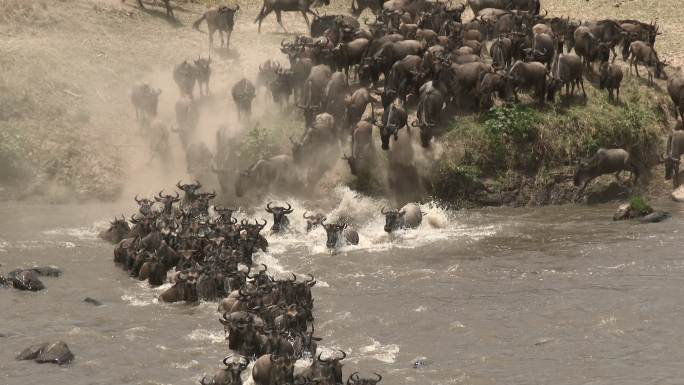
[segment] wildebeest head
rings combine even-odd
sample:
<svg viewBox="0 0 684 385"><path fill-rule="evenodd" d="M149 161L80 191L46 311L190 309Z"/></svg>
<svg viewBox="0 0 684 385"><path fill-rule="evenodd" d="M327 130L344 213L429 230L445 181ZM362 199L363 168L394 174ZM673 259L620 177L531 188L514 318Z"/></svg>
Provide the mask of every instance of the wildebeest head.
<svg viewBox="0 0 684 385"><path fill-rule="evenodd" d="M320 372L320 377L332 380L333 381L338 384L343 382L342 377L342 369L343 365L340 361L344 360L347 356L345 352L340 349L341 357L331 357L326 359L322 359L320 354L318 355L317 360L317 364L319 368Z"/></svg>
<svg viewBox="0 0 684 385"><path fill-rule="evenodd" d="M175 196L166 194L167 195L163 195L163 189L158 195L154 197L155 201L162 203L164 208L163 212L166 214L172 213L172 207L174 203L175 203L181 200L177 191Z"/></svg>
<svg viewBox="0 0 684 385"><path fill-rule="evenodd" d="M233 225L237 223L237 219L232 216L234 212L238 210L237 208L230 208L214 207L214 211L216 211L219 215L218 221L224 224L233 224Z"/></svg>
<svg viewBox="0 0 684 385"><path fill-rule="evenodd" d="M359 373L360 372L356 372L351 374L347 381L347 385L375 385L381 381L383 377L379 374L375 373L373 374L377 377L375 379L367 378L360 378Z"/></svg>
<svg viewBox="0 0 684 385"><path fill-rule="evenodd" d="M306 231L309 232L320 225L322 225L326 218L323 214L319 213L315 213L312 215L308 215L307 216L308 212L303 213L303 217L307 222L307 226Z"/></svg>
<svg viewBox="0 0 684 385"><path fill-rule="evenodd" d="M139 206L139 211L142 215L146 216L151 214L152 212L152 207L154 203L155 202L151 200L146 198L138 199L137 193L134 199Z"/></svg>
<svg viewBox="0 0 684 385"><path fill-rule="evenodd" d="M117 243L126 238L130 231L130 227L127 220L122 216L121 220L115 217L113 221L110 221L110 227L105 231L100 234L100 237L108 241L113 243Z"/></svg>
<svg viewBox="0 0 684 385"><path fill-rule="evenodd" d="M315 329L313 323L310 332L304 332L300 333L301 343L301 351L302 355L306 354L310 356L310 357L314 357L316 353L317 349L317 342L319 342L323 339L319 337L314 337Z"/></svg>
<svg viewBox="0 0 684 385"><path fill-rule="evenodd" d="M277 78L278 71L282 68L278 61L269 59L265 62L259 65L259 71L257 75L257 78L255 83L256 87L266 86L272 82Z"/></svg>
<svg viewBox="0 0 684 385"><path fill-rule="evenodd" d="M291 214L293 210L290 204L286 202L287 208L279 206L272 206L273 202L269 202L266 207L265 211L273 215L274 221L272 226L271 231L276 233L282 231L286 230L289 224L289 221L286 215Z"/></svg>
<svg viewBox="0 0 684 385"><path fill-rule="evenodd" d="M294 368L294 364L296 360L294 357L286 356L280 356L272 354L270 357L270 361L272 366L271 371L271 377L272 383L279 384L285 384L294 382L293 374Z"/></svg>
<svg viewBox="0 0 684 385"><path fill-rule="evenodd" d="M327 248L332 249L336 248L340 240L340 235L341 237L343 231L347 228L347 224L345 223L343 224L323 224L327 236L326 245Z"/></svg>
<svg viewBox="0 0 684 385"><path fill-rule="evenodd" d="M241 373L248 367L248 361L242 355L237 362L229 360L233 357L229 356L223 359L223 364L227 367L217 372L208 383L205 376L200 381L200 385L242 385Z"/></svg>
<svg viewBox="0 0 684 385"><path fill-rule="evenodd" d="M212 61L210 55L208 58L204 58L198 57L198 59L193 61L197 69L197 74L198 78L208 78L211 72L210 67Z"/></svg>
<svg viewBox="0 0 684 385"><path fill-rule="evenodd" d="M400 228L403 218L406 212L402 210L387 210L383 207L381 211L382 214L385 215L386 221L384 228L384 231L390 233Z"/></svg>
<svg viewBox="0 0 684 385"><path fill-rule="evenodd" d="M190 202L194 201L199 197L198 191L203 186L197 181L193 184L181 184L180 180L176 185L176 187L184 192L184 199Z"/></svg>

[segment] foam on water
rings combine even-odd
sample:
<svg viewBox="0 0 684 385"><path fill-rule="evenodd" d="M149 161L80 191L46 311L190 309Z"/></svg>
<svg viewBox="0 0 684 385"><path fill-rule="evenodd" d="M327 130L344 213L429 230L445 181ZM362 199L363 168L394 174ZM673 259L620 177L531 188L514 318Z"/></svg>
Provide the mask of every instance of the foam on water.
<svg viewBox="0 0 684 385"><path fill-rule="evenodd" d="M107 227L106 222L98 221L93 226L87 227L63 228L57 228L43 231L42 233L46 235L53 236L65 236L82 240L90 240L97 239L98 231L99 228L103 228L103 229Z"/></svg>
<svg viewBox="0 0 684 385"><path fill-rule="evenodd" d="M193 341L206 341L215 344L225 343L225 336L223 332L220 332L203 329L195 329L184 338Z"/></svg>
<svg viewBox="0 0 684 385"><path fill-rule="evenodd" d="M290 227L288 233L268 235L270 258L287 253L293 249L305 249L307 254L320 254L332 252L325 247L326 235L325 230L320 227L306 233L306 220L301 216L306 212L312 213L316 211L322 212L327 218L326 223L346 222L359 233L359 245L343 245L334 252L341 253L359 250L371 252L381 252L393 248L418 248L427 244L457 238L477 240L496 234L498 230L495 225L476 226L460 224L458 214L448 211L431 202L420 205L421 211L426 213L419 228L399 230L391 234L384 232L385 217L381 214L382 207L392 207L386 200L377 199L361 195L344 186L338 186L333 191L332 204L325 210L317 210L307 206L306 202L296 199L288 200L295 212L288 216ZM260 210L272 199L268 198L256 207L257 217L266 218L267 213ZM269 227L273 219L269 216Z"/></svg>

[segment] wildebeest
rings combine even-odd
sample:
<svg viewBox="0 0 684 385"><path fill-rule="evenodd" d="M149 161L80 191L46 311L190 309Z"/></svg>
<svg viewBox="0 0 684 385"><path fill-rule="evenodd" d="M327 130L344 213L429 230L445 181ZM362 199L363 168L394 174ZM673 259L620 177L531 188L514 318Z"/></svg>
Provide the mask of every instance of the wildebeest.
<svg viewBox="0 0 684 385"><path fill-rule="evenodd" d="M333 249L341 245L343 239L349 244L353 245L357 245L359 241L358 233L354 230L350 228L348 228L348 224L344 223L340 224L323 224L327 237L326 244L326 248Z"/></svg>
<svg viewBox="0 0 684 385"><path fill-rule="evenodd" d="M367 88L363 87L360 87L349 96L345 100L347 112L346 113L346 124L349 129L353 128L361 120L368 105L375 102L375 100L371 95Z"/></svg>
<svg viewBox="0 0 684 385"><path fill-rule="evenodd" d="M326 219L326 216L320 213L316 213L309 215L308 216L306 211L303 215L303 217L307 222L307 224L306 231L309 232L319 226L323 224L323 223Z"/></svg>
<svg viewBox="0 0 684 385"><path fill-rule="evenodd" d="M287 203L287 208L279 206L272 206L273 202L269 202L266 207L265 211L273 215L273 224L270 230L274 233L277 233L287 231L289 227L289 220L286 216L294 211L289 203Z"/></svg>
<svg viewBox="0 0 684 385"><path fill-rule="evenodd" d="M208 383L205 376L200 381L200 385L242 385L241 373L248 367L248 361L244 357L240 357L239 362L229 362L232 357L228 355L223 361L225 368L217 371Z"/></svg>
<svg viewBox="0 0 684 385"><path fill-rule="evenodd" d="M161 90L153 88L148 83L141 83L133 86L131 93L131 101L135 109L136 117L139 121L148 122L156 116L157 112L159 97Z"/></svg>
<svg viewBox="0 0 684 385"><path fill-rule="evenodd" d="M619 100L620 88L621 82L623 78L623 72L620 66L606 62L601 64L600 71L600 81L599 85L601 89L608 89L608 97L609 101L613 102ZM614 89L616 92L616 96L614 96Z"/></svg>
<svg viewBox="0 0 684 385"><path fill-rule="evenodd" d="M343 159L347 161L350 168L351 174L356 176L360 174L369 171L373 149L372 142L372 124L366 121L360 121L357 124L352 134L351 147L351 156L344 155Z"/></svg>
<svg viewBox="0 0 684 385"><path fill-rule="evenodd" d="M439 126L441 122L441 115L445 98L444 91L439 88L434 86L434 82L432 81L421 86L417 111L417 120L412 125L418 126L420 130L421 145L426 148L429 147L431 140L435 134L435 128Z"/></svg>
<svg viewBox="0 0 684 385"><path fill-rule="evenodd" d="M560 84L565 86L565 90L566 96L573 96L576 88L581 88L584 97L586 98L586 93L584 88L583 71L583 65L582 60L577 54L562 54L558 59L558 64L553 75L554 79L560 81Z"/></svg>
<svg viewBox="0 0 684 385"><path fill-rule="evenodd" d="M240 172L235 183L235 191L237 196L240 197L247 193L265 192L272 188L277 188L281 191L296 190L301 189L302 186L301 177L291 155L277 155L267 159L260 159L248 168Z"/></svg>
<svg viewBox="0 0 684 385"><path fill-rule="evenodd" d="M313 120L317 113L323 106L323 101L327 85L330 80L332 73L329 66L320 64L312 67L303 87L302 103L298 106L303 109L305 114L305 122L308 126L312 124Z"/></svg>
<svg viewBox="0 0 684 385"><path fill-rule="evenodd" d="M187 95L183 95L175 104L176 123L175 132L178 133L179 137L184 148L186 148L191 143L194 132L199 119L198 104Z"/></svg>
<svg viewBox="0 0 684 385"><path fill-rule="evenodd" d="M408 131L408 123L407 125L408 115L404 104L398 97L387 106L383 112L381 121L378 125L380 129L381 143L382 150L389 150L389 145L390 137L394 137L395 141L398 139L399 130L406 126Z"/></svg>
<svg viewBox="0 0 684 385"><path fill-rule="evenodd" d="M539 105L542 106L544 103L547 89L546 88L546 81L547 69L541 62L533 62L527 63L518 61L511 68L508 73L508 76L516 102L518 101L517 91L520 89L531 89L535 91L537 95Z"/></svg>
<svg viewBox="0 0 684 385"><path fill-rule="evenodd" d="M171 4L171 0L162 0L165 6L167 17L172 17L170 18L175 19L175 16L174 16ZM143 4L142 0L137 0L138 3L140 7L144 9L145 8Z"/></svg>
<svg viewBox="0 0 684 385"><path fill-rule="evenodd" d="M574 33L574 47L576 54L582 58L588 69L591 69L591 63L595 60L597 53L600 41L591 31L591 29L585 26L579 26Z"/></svg>
<svg viewBox="0 0 684 385"><path fill-rule="evenodd" d="M111 221L108 229L102 231L97 235L102 239L111 243L117 244L127 237L130 231L130 227L126 219L122 215L122 219L115 218Z"/></svg>
<svg viewBox="0 0 684 385"><path fill-rule="evenodd" d="M262 87L268 87L271 83L277 79L278 73L281 69L281 64L276 60L268 59L263 63L259 65L259 71L255 83L255 87L258 89Z"/></svg>
<svg viewBox="0 0 684 385"><path fill-rule="evenodd" d="M210 69L211 61L211 55L207 58L201 58L201 57L193 61L196 69L196 77L200 92L200 96L204 95L208 95L209 89L209 82L211 74L211 67Z"/></svg>
<svg viewBox="0 0 684 385"><path fill-rule="evenodd" d="M182 301L189 302L197 302L199 299L197 292L196 285L198 276L197 272L189 271L191 272L178 272L174 285L159 295L159 301L170 303Z"/></svg>
<svg viewBox="0 0 684 385"><path fill-rule="evenodd" d="M580 187L577 193L578 198L589 183L594 179L605 174L615 173L618 178L621 171L629 171L635 183L638 179L639 175L638 167L631 157L629 153L623 149L606 149L600 148L595 155L587 161L579 164L574 176L574 185Z"/></svg>
<svg viewBox="0 0 684 385"><path fill-rule="evenodd" d="M512 43L510 38L504 37L498 37L492 44L490 48L490 55L493 61L493 67L498 68L506 68L510 67L511 63L512 53Z"/></svg>
<svg viewBox="0 0 684 385"><path fill-rule="evenodd" d="M272 12L275 12L278 24L287 32L287 30L282 23L281 16L282 12L300 12L303 16L307 24L307 27L310 27L310 23L307 14L316 15L310 8L318 6L322 3L326 5L330 5L330 0L264 0L262 7L254 22L258 24L258 32L260 33L262 21Z"/></svg>
<svg viewBox="0 0 684 385"><path fill-rule="evenodd" d="M235 14L239 9L239 3L234 9L226 5L222 5L209 8L202 16L193 23L193 28L198 31L202 21L206 21L209 32L208 33L210 48L213 48L213 36L215 31L218 31L221 42L221 49L224 45L224 39L223 34L226 34L225 46L228 50L230 43L230 39L234 26L234 18Z"/></svg>
<svg viewBox="0 0 684 385"><path fill-rule="evenodd" d="M280 356L269 354L265 354L257 359L252 370L252 375L255 385L277 385L289 383L294 383L293 373L295 360L294 357Z"/></svg>
<svg viewBox="0 0 684 385"><path fill-rule="evenodd" d="M186 95L192 98L196 82L197 82L197 68L191 63L186 60L179 64L174 67L173 74L174 81L175 81L179 88L181 95Z"/></svg>
<svg viewBox="0 0 684 385"><path fill-rule="evenodd" d="M340 361L344 360L347 355L344 351L340 350L341 356L334 356L324 359L322 358L320 353L308 368L306 368L299 374L298 378L315 378L320 379L329 383L338 384L342 383L342 369L343 365Z"/></svg>
<svg viewBox="0 0 684 385"><path fill-rule="evenodd" d="M334 72L331 76L329 81L325 88L324 95L324 107L326 112L332 115L338 128L341 128L344 123L345 117L347 111L346 98L349 94L349 87L345 75L341 72Z"/></svg>
<svg viewBox="0 0 684 385"><path fill-rule="evenodd" d="M334 55L335 53L338 68L344 71L348 81L349 79L349 73L351 68L360 64L364 54L368 48L369 44L369 40L365 38L358 38L346 43L339 43L333 50Z"/></svg>
<svg viewBox="0 0 684 385"><path fill-rule="evenodd" d="M638 64L645 64L648 68L648 75L649 83L653 85L653 79L654 77L658 79L667 80L668 78L664 68L667 64L665 61L660 61L657 52L650 46L648 44L641 41L634 41L630 46L630 73L633 66L638 77L640 77L638 69ZM652 66L653 71L650 70Z"/></svg>
<svg viewBox="0 0 684 385"><path fill-rule="evenodd" d="M399 229L412 228L416 228L421 225L423 214L416 203L408 203L399 210L386 210L383 206L381 213L385 215L386 223L385 221L384 231L390 233Z"/></svg>
<svg viewBox="0 0 684 385"><path fill-rule="evenodd" d="M674 104L675 109L679 114L684 123L684 75L680 72L675 75L669 78L668 81L667 87L670 97Z"/></svg>
<svg viewBox="0 0 684 385"><path fill-rule="evenodd" d="M666 153L663 157L666 169L665 180L673 180L673 187L676 188L680 186L679 177L679 172L681 156L684 154L684 131L676 131L668 137L666 149Z"/></svg>
<svg viewBox="0 0 684 385"><path fill-rule="evenodd" d="M254 85L247 78L243 78L235 84L231 89L231 95L237 108L239 118L241 119L244 117L249 118L251 115L252 102L256 95L256 91Z"/></svg>

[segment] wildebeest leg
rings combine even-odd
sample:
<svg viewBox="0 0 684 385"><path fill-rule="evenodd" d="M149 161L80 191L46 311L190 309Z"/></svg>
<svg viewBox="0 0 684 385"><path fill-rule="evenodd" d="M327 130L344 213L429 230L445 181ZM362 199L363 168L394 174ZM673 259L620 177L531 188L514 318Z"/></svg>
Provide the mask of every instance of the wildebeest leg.
<svg viewBox="0 0 684 385"><path fill-rule="evenodd" d="M143 4L142 0L137 0L140 7L144 9L145 8Z"/></svg>
<svg viewBox="0 0 684 385"><path fill-rule="evenodd" d="M611 49L612 54L613 52L613 57L611 63L611 64L615 64L614 63L617 57L617 52L616 54L615 46L612 46Z"/></svg>
<svg viewBox="0 0 684 385"><path fill-rule="evenodd" d="M288 32L284 25L283 26L281 18L282 14L282 11L280 10L275 10L277 22L283 29L286 33Z"/></svg>
<svg viewBox="0 0 684 385"><path fill-rule="evenodd" d="M633 60L635 72L636 72L637 77L641 77L640 76L638 69L639 61L638 59L634 60Z"/></svg>
<svg viewBox="0 0 684 385"><path fill-rule="evenodd" d="M229 48L232 31L228 30L226 32L226 50L230 49Z"/></svg>
<svg viewBox="0 0 684 385"><path fill-rule="evenodd" d="M262 22L266 17L269 14L274 10L270 8L267 8L266 4L264 4L258 16L257 15L258 25L258 33L260 33L261 27Z"/></svg>
<svg viewBox="0 0 684 385"><path fill-rule="evenodd" d="M224 39L223 32L220 28L218 31L221 42L221 48L225 47L224 46Z"/></svg>
<svg viewBox="0 0 684 385"><path fill-rule="evenodd" d="M587 96L587 95L585 91L583 77L580 77L577 81L581 87L583 94L583 95L586 100Z"/></svg>
<svg viewBox="0 0 684 385"><path fill-rule="evenodd" d="M164 0L165 5L167 10L167 16L169 16L174 19L175 19L175 16L172 9L170 2L170 0Z"/></svg>
<svg viewBox="0 0 684 385"><path fill-rule="evenodd" d="M209 30L209 38L210 50L213 49L213 41L214 29L210 27Z"/></svg>

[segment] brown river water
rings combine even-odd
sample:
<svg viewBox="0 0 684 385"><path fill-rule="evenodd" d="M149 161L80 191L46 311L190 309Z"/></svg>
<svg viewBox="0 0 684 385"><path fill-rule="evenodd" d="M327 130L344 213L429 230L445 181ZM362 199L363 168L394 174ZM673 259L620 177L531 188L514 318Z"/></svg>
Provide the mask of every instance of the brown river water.
<svg viewBox="0 0 684 385"><path fill-rule="evenodd" d="M301 215L307 203L294 200L293 234L270 237L271 249L255 260L266 263L274 274L313 273L320 283L314 288L316 328L323 350L342 349L349 353L344 369L345 378L354 371L382 373L385 384L680 384L684 381L683 281L682 209L671 202L659 202L658 207L672 212L673 218L661 224L612 223L613 205L480 210L447 212L424 204L429 217L418 230L402 232L390 238L382 230L381 203L340 189L329 207L332 216L343 211L357 222L362 242L333 254L326 251L324 230L305 235ZM112 263L113 246L97 239L96 234L112 216L134 211L132 204L42 205L0 202L0 272L31 265L56 265L65 271L61 278L42 278L48 290L33 293L0 288L0 384L191 384L218 368L228 349L214 303L160 305L156 299L161 289L152 289L130 278ZM15 355L30 344L57 339L65 340L77 357L72 364L60 367L13 360ZM83 302L89 296L104 303L99 308ZM248 369L244 378L251 385ZM425 365L413 366L419 358Z"/></svg>

